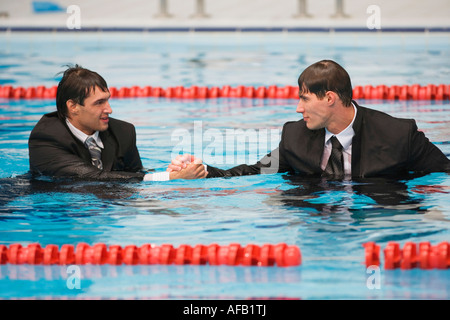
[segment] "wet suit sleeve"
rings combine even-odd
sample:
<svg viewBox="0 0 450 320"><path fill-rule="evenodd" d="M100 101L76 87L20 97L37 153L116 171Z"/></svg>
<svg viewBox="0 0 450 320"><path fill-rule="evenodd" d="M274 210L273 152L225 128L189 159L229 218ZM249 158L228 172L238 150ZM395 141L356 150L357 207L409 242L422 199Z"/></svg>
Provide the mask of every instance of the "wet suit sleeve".
<svg viewBox="0 0 450 320"><path fill-rule="evenodd" d="M428 173L429 172L450 172L450 161L442 152L439 148L429 141L429 139L425 136L423 132L419 131L414 120L412 122L409 141L409 168L411 171Z"/></svg>

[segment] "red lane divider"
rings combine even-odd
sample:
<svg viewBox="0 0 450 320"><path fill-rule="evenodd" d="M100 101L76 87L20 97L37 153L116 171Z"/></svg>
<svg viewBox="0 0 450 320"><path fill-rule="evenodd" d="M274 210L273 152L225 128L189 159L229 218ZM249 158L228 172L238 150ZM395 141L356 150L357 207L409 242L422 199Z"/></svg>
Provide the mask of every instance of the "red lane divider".
<svg viewBox="0 0 450 320"><path fill-rule="evenodd" d="M109 89L113 98L154 97L189 99L239 98L276 99L298 99L298 86L285 86L279 87L275 85L267 87L262 86L258 87L246 86L241 85L234 87L226 86L220 87L201 87L197 86L185 87L181 86L164 88L148 86L141 87L137 86L116 88L111 86ZM390 86L381 85L375 86L370 85L362 86L355 86L353 89L353 99L375 99L398 100L446 100L450 99L450 85L440 84L438 85L430 84L423 86L414 83L414 85ZM13 99L54 99L56 95L57 86L48 87L42 86L26 88L25 87L0 86L0 98Z"/></svg>
<svg viewBox="0 0 450 320"><path fill-rule="evenodd" d="M7 85L5 86L0 86L0 98L13 99L52 99L56 98L57 86L47 87L43 86L33 87L24 88L24 87L14 87Z"/></svg>
<svg viewBox="0 0 450 320"><path fill-rule="evenodd" d="M405 243L402 250L397 242L389 242L384 250L384 259L385 269L398 269L396 268L407 269L417 268L426 269L446 269L450 268L450 242L442 242L434 246L427 242L422 242L418 244L411 242ZM363 244L365 249L365 261L366 267L373 265L380 266L380 246L373 242L370 242Z"/></svg>
<svg viewBox="0 0 450 320"><path fill-rule="evenodd" d="M439 85L429 84L425 86L421 86L416 84L410 86L406 85L400 86L395 85L388 87L384 85L373 86L369 85L363 87L359 86L354 87L353 92L353 99L376 99L399 100L448 100L450 95L450 85L439 84Z"/></svg>
<svg viewBox="0 0 450 320"><path fill-rule="evenodd" d="M250 244L243 247L239 244L221 245L216 244L191 246L183 244L176 248L169 244L158 246L147 244L140 246L130 245L123 247L116 245L107 246L102 243L95 244L91 246L85 243L80 243L76 246L64 244L58 251L57 245L49 244L44 248L35 243L24 247L19 244L12 244L8 247L0 244L0 264L17 264L48 265L57 264L61 265L76 264L82 265L87 264L100 265L104 264L119 265L123 264L132 265L143 265L157 264L168 265L172 264L181 265L191 264L196 265L202 265L206 264L215 265L272 266L276 265L280 267L296 266L301 264L301 252L297 246L282 243L274 245L270 244L265 244L261 246Z"/></svg>

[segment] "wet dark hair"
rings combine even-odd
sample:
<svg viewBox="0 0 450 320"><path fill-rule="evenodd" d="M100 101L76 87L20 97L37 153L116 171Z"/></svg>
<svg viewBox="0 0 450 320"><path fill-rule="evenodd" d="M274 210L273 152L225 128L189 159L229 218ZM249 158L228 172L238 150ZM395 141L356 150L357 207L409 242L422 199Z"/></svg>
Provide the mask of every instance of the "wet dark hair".
<svg viewBox="0 0 450 320"><path fill-rule="evenodd" d="M345 106L351 106L352 98L352 87L350 77L346 70L337 63L331 60L322 60L311 65L304 70L299 77L298 81L300 94L305 92L314 93L320 99L324 98L327 91L332 91L337 94Z"/></svg>
<svg viewBox="0 0 450 320"><path fill-rule="evenodd" d="M56 102L58 115L61 120L65 120L67 116L67 107L66 103L68 100L72 100L81 105L84 105L84 100L88 97L91 90L95 90L95 87L99 87L102 91L107 92L109 91L105 80L97 73L84 68L76 64L73 66L68 66L68 69L63 72L63 76L58 85L56 97Z"/></svg>

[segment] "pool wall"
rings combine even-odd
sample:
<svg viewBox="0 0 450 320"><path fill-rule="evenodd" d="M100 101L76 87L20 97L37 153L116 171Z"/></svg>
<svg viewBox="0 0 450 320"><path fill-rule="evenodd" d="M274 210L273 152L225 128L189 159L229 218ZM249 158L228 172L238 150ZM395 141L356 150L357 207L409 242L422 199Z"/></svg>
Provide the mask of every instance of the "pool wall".
<svg viewBox="0 0 450 320"><path fill-rule="evenodd" d="M448 13L450 9L450 4L447 0L415 1L400 0L394 2L386 0L378 0L375 4L369 0L359 1L355 0L337 1L332 0L316 1L281 0L276 2L269 0L249 0L244 3L238 0L222 1L192 1L174 0L149 2L144 0L120 1L97 0L75 4L70 0L57 0L46 2L20 0L2 3L0 10L0 31L156 31L259 31L278 32L293 31L297 32L310 31L320 32L339 31L440 31L449 32Z"/></svg>

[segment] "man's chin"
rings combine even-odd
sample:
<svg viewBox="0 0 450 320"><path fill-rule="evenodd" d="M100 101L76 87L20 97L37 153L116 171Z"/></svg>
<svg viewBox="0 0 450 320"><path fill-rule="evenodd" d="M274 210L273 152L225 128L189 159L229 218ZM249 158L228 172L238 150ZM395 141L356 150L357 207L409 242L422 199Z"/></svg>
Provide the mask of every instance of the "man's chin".
<svg viewBox="0 0 450 320"><path fill-rule="evenodd" d="M315 126L311 125L311 123L310 122L306 122L306 127L311 130L316 130L317 128Z"/></svg>
<svg viewBox="0 0 450 320"><path fill-rule="evenodd" d="M109 125L107 124L105 124L100 127L98 131L101 132L106 131L108 129Z"/></svg>

